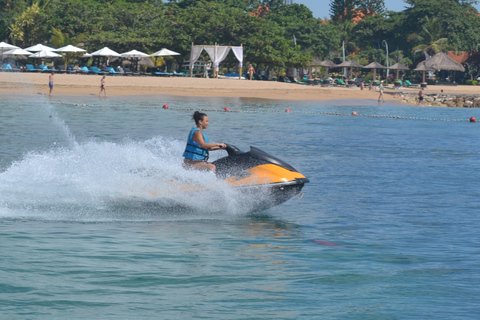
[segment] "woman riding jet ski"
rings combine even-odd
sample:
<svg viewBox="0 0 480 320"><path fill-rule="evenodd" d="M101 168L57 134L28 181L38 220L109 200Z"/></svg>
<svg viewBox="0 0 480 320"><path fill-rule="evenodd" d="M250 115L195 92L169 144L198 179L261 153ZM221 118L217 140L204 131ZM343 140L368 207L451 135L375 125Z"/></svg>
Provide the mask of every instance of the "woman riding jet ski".
<svg viewBox="0 0 480 320"><path fill-rule="evenodd" d="M248 152L243 152L233 146L222 143L218 144L209 142L208 136L203 131L208 128L209 122L208 115L196 111L192 117L196 125L190 132L184 154L184 167L194 169L215 171L217 176L236 188L242 188L242 191L250 193L258 198L263 198L267 201L261 201L261 208L267 208L284 202L300 192L304 185L309 180L290 165L281 160L270 155L254 147ZM227 149L228 156L217 160L211 163L207 162L209 150ZM266 197L259 197L259 192L266 193Z"/></svg>

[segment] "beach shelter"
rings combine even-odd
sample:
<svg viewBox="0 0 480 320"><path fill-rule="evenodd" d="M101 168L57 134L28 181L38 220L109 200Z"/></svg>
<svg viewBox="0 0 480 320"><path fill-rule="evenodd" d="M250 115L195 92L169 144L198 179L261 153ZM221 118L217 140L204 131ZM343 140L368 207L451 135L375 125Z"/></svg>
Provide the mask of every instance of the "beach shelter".
<svg viewBox="0 0 480 320"><path fill-rule="evenodd" d="M385 69L386 67L375 61L371 63L363 67L363 68L367 69L371 69L373 70L373 74L372 81L375 81L376 79L376 70L379 69Z"/></svg>
<svg viewBox="0 0 480 320"><path fill-rule="evenodd" d="M120 57L134 60L136 63L136 68L138 72L138 64L140 59L144 58L149 57L149 55L145 53L141 52L137 50L133 50L120 54Z"/></svg>
<svg viewBox="0 0 480 320"><path fill-rule="evenodd" d="M363 66L362 65L358 63L353 60L348 61L342 62L342 63L337 65L337 67L345 67L350 69L350 75L351 77L352 73L353 68L363 68ZM348 75L348 73L346 78L349 79Z"/></svg>
<svg viewBox="0 0 480 320"><path fill-rule="evenodd" d="M171 50L164 48L162 48L162 49L150 55L151 57L155 57L155 62L157 61L157 57L172 56L176 55L180 55L180 53L175 52ZM157 65L156 62L155 65ZM166 68L166 65L165 66Z"/></svg>
<svg viewBox="0 0 480 320"><path fill-rule="evenodd" d="M436 71L444 70L453 71L458 71L463 72L466 70L465 69L462 65L451 58L446 54L442 52L439 52L425 61L425 63L426 67L432 69Z"/></svg>
<svg viewBox="0 0 480 320"><path fill-rule="evenodd" d="M32 46L24 49L24 50L32 52L44 51L55 51L56 49L46 46L42 44L39 44Z"/></svg>
<svg viewBox="0 0 480 320"><path fill-rule="evenodd" d="M68 45L54 50L57 52L72 52L77 53L86 52L86 50L76 47L72 45Z"/></svg>
<svg viewBox="0 0 480 320"><path fill-rule="evenodd" d="M69 45L65 46L55 50L57 52L63 53L65 56L64 55L65 61L65 68L67 68L68 62L83 53L87 51L86 50L76 47L72 45Z"/></svg>
<svg viewBox="0 0 480 320"><path fill-rule="evenodd" d="M151 56L153 57L166 56L180 55L180 53L175 52L165 48L162 48L162 49L150 55Z"/></svg>
<svg viewBox="0 0 480 320"><path fill-rule="evenodd" d="M390 70L396 70L396 79L399 79L399 72L402 70L408 70L410 69L401 63L397 63L389 67Z"/></svg>
<svg viewBox="0 0 480 320"><path fill-rule="evenodd" d="M52 51L46 50L42 50L28 56L30 58L41 58L43 59L48 58L61 57L61 55L56 53Z"/></svg>
<svg viewBox="0 0 480 320"><path fill-rule="evenodd" d="M330 74L329 73L329 69L337 67L337 64L336 64L332 61L328 59L324 60L317 64L319 65L326 68L326 75Z"/></svg>
<svg viewBox="0 0 480 320"><path fill-rule="evenodd" d="M423 81L421 82L425 83L426 77L426 73L427 71L432 72L436 70L430 68L426 66L426 61L421 61L414 70L415 71L422 71L423 73Z"/></svg>
<svg viewBox="0 0 480 320"><path fill-rule="evenodd" d="M120 57L120 54L112 50L107 47L105 47L92 53L90 54L94 57L98 57L102 56L103 57L107 57L106 65L108 66L109 62L109 59L107 58L114 57Z"/></svg>
<svg viewBox="0 0 480 320"><path fill-rule="evenodd" d="M120 54L112 50L107 47L105 47L92 53L91 54L92 56L96 56L113 57L119 57L120 55Z"/></svg>
<svg viewBox="0 0 480 320"><path fill-rule="evenodd" d="M216 76L218 77L219 65L226 57L231 49L239 62L239 79L241 79L242 70L243 66L243 46L220 46L216 45L200 45L198 46L192 45L189 64L191 72L191 77L193 77L193 68L195 63L199 58L203 50L207 52L209 56L212 61Z"/></svg>
<svg viewBox="0 0 480 320"><path fill-rule="evenodd" d="M16 48L18 49L14 49L7 51L3 52L3 55L8 56L14 56L18 58L22 58L26 59L26 57L32 54L31 52L24 50L20 48Z"/></svg>
<svg viewBox="0 0 480 320"><path fill-rule="evenodd" d="M18 49L20 47L12 45L4 42L0 42L0 51L6 51L14 49Z"/></svg>

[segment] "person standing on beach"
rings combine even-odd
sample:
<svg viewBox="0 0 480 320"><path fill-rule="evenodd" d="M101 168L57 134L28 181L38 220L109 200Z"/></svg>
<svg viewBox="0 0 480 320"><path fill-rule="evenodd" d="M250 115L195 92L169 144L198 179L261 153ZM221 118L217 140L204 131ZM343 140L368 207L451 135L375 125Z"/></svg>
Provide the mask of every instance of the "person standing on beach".
<svg viewBox="0 0 480 320"><path fill-rule="evenodd" d="M52 72L49 76L49 97L53 96L52 95L53 88L54 84L54 73Z"/></svg>
<svg viewBox="0 0 480 320"><path fill-rule="evenodd" d="M253 75L255 72L255 70L252 64L250 64L248 68L249 74L249 79L252 80L253 80Z"/></svg>
<svg viewBox="0 0 480 320"><path fill-rule="evenodd" d="M184 160L184 167L188 169L192 168L193 169L208 171L216 171L216 167L213 163L207 162L210 151L214 150L225 149L226 145L223 143L210 143L207 135L203 131L209 126L209 120L207 115L196 110L192 117L197 127L192 128L188 136L186 148L183 154Z"/></svg>
<svg viewBox="0 0 480 320"><path fill-rule="evenodd" d="M424 102L423 104L424 96L424 88L422 87L419 92L418 95L418 101L417 105L418 107L421 103L423 106Z"/></svg>
<svg viewBox="0 0 480 320"><path fill-rule="evenodd" d="M102 91L104 92L104 96L107 97L106 93L105 84L105 76L103 76L101 80L100 89L99 98L101 95Z"/></svg>
<svg viewBox="0 0 480 320"><path fill-rule="evenodd" d="M378 101L379 103L381 98L382 102L385 102L384 97L383 90L384 92L383 79L380 83L379 88L380 93L379 94Z"/></svg>

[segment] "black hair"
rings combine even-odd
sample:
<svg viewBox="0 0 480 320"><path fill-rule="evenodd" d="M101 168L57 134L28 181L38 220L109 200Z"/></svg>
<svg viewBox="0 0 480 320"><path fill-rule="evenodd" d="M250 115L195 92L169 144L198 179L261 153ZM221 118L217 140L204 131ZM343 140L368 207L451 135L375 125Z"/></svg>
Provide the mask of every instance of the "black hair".
<svg viewBox="0 0 480 320"><path fill-rule="evenodd" d="M205 116L208 116L204 113L202 113L198 111L195 111L192 117L192 118L195 122L198 127L199 121L203 120Z"/></svg>

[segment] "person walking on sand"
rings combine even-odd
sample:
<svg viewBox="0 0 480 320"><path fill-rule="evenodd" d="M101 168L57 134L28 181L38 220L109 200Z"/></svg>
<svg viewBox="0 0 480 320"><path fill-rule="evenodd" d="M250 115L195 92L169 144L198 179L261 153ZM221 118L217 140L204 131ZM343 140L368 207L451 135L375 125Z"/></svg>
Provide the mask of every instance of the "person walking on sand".
<svg viewBox="0 0 480 320"><path fill-rule="evenodd" d="M379 91L380 92L379 94L378 101L379 103L381 99L383 103L384 101L385 103L384 97L383 90L384 92L383 79L380 83L379 87Z"/></svg>
<svg viewBox="0 0 480 320"><path fill-rule="evenodd" d="M253 75L255 72L255 70L252 64L250 64L248 68L249 75L249 79L252 80L253 80Z"/></svg>
<svg viewBox="0 0 480 320"><path fill-rule="evenodd" d="M54 84L54 73L52 72L49 76L49 97L53 96L52 95L53 88Z"/></svg>
<svg viewBox="0 0 480 320"><path fill-rule="evenodd" d="M99 98L101 95L102 91L104 92L104 96L107 97L106 93L105 84L105 76L103 76L101 80L100 89Z"/></svg>
<svg viewBox="0 0 480 320"><path fill-rule="evenodd" d="M423 104L424 96L424 88L422 87L419 92L418 95L418 101L417 105L418 107L421 103L423 106L424 102Z"/></svg>

